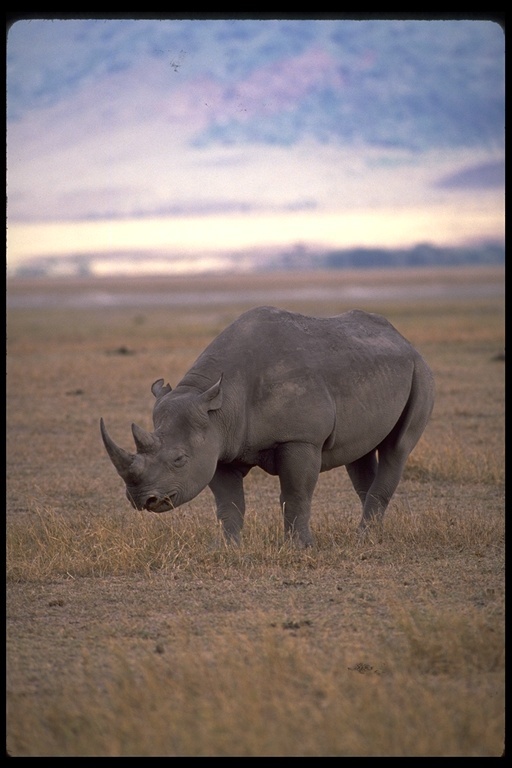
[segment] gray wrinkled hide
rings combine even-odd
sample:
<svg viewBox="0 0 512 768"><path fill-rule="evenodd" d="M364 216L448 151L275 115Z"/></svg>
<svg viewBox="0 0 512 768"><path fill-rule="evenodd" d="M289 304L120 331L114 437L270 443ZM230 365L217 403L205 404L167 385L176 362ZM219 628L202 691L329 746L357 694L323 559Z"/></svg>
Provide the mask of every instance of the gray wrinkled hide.
<svg viewBox="0 0 512 768"><path fill-rule="evenodd" d="M169 510L195 497L208 485L212 490L226 539L238 542L245 512L243 478L254 465L279 478L285 531L305 547L313 542L309 523L312 497L319 473L345 465L362 505L361 532L374 521L380 522L401 477L407 459L429 420L434 400L434 381L429 367L408 341L382 316L354 310L332 318L313 318L265 306L246 312L212 341L173 391L161 378L152 385L155 398L153 434L132 425L137 454L126 452L111 440L101 420L102 436L109 456L126 484L127 495L134 507L159 512Z"/></svg>

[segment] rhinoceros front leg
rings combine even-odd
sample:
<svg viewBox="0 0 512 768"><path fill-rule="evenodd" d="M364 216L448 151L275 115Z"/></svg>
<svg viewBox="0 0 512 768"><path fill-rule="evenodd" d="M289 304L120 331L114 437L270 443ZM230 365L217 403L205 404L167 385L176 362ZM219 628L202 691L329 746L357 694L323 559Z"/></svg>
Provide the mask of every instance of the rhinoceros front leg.
<svg viewBox="0 0 512 768"><path fill-rule="evenodd" d="M215 474L209 485L215 497L217 518L221 523L224 536L227 542L236 544L240 543L240 535L243 525L245 510L245 501L243 485L243 479L249 469L234 468L229 465L218 464Z"/></svg>
<svg viewBox="0 0 512 768"><path fill-rule="evenodd" d="M287 443L279 446L276 450L277 467L281 486L280 501L284 516L284 532L300 545L306 547L313 545L313 538L310 528L311 502L318 478L321 464L321 450L313 445L305 443Z"/></svg>

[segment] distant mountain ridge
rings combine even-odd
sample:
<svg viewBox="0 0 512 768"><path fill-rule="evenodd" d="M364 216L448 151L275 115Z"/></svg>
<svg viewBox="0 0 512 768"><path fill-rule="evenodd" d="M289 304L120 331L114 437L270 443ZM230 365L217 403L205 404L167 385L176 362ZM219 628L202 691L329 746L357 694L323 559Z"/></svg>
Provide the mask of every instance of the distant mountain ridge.
<svg viewBox="0 0 512 768"><path fill-rule="evenodd" d="M298 245L287 249L254 249L250 251L198 257L158 253L121 252L116 254L79 254L67 256L40 257L29 260L12 272L12 277L39 278L57 276L89 277L96 275L97 264L108 265L108 274L172 274L240 273L328 269L354 269L435 267L493 265L505 264L505 248L503 244L491 242L462 247L438 247L424 242L411 248L393 249L363 247L323 251Z"/></svg>

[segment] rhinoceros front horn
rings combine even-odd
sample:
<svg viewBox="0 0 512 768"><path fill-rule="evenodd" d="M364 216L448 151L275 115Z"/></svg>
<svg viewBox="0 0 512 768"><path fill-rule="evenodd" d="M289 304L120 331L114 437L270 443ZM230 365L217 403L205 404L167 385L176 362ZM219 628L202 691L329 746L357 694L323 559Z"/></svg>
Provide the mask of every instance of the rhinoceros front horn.
<svg viewBox="0 0 512 768"><path fill-rule="evenodd" d="M114 466L119 474L124 478L128 472L134 458L134 456L118 446L115 443L110 437L106 429L103 419L101 417L100 422L100 428L103 441L108 454Z"/></svg>

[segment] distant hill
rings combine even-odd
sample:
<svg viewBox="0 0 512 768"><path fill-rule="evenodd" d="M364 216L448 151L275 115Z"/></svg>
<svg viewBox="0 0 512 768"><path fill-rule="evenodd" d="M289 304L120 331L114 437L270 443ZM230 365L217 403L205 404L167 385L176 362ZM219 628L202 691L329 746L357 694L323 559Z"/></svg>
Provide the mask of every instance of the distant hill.
<svg viewBox="0 0 512 768"><path fill-rule="evenodd" d="M157 259L161 274L231 272L247 273L251 272L329 269L337 270L341 269L396 268L492 265L505 264L505 245L491 243L462 247L438 247L425 243L406 249L357 248L326 251L318 251L299 246L283 251L268 250L226 254L221 257L199 262L193 256L177 257L171 254L134 254L126 253L107 255L103 254L79 255L64 257L40 257L27 262L12 273L12 277L39 277L60 276L87 277L96 275L95 265L101 262L103 274L107 271L111 274L157 274L153 266Z"/></svg>
<svg viewBox="0 0 512 768"><path fill-rule="evenodd" d="M436 247L424 242L408 249L401 249L389 250L374 248L358 248L346 250L337 250L326 253L320 260L323 266L328 269L391 267L399 268L416 267L460 266L501 264L505 262L505 251L504 246L493 243L463 247Z"/></svg>

